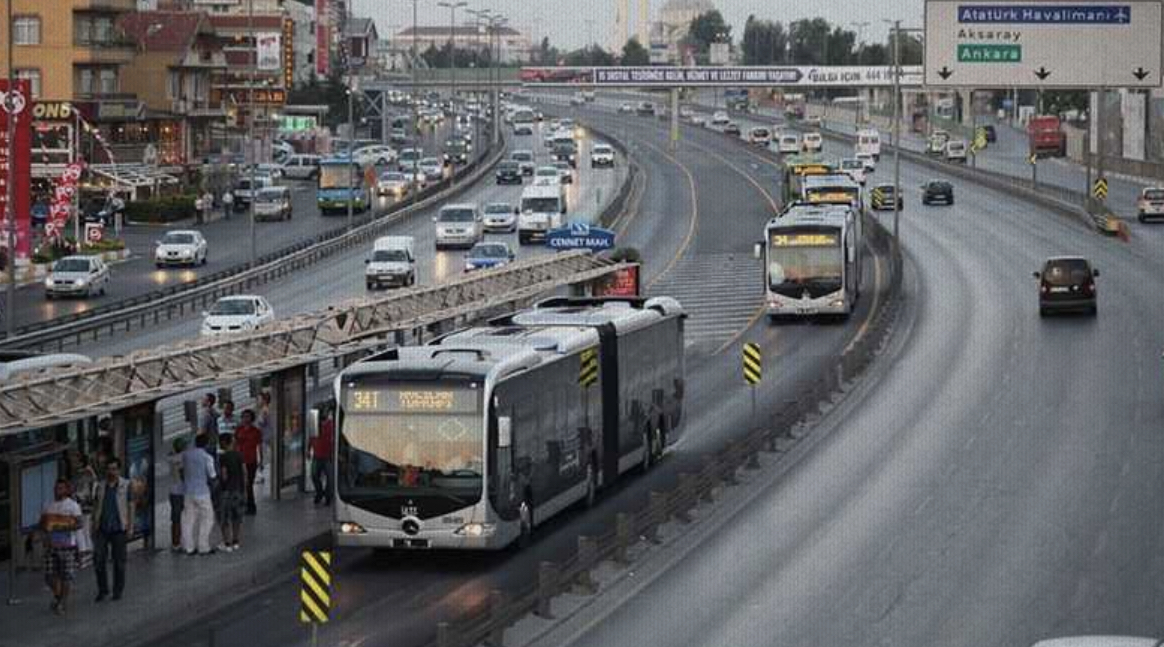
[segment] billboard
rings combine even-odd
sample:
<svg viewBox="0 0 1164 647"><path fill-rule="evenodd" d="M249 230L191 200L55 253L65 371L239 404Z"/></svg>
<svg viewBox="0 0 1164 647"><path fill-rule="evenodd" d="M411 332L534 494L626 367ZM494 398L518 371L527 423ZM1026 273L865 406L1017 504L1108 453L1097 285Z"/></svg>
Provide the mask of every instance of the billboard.
<svg viewBox="0 0 1164 647"><path fill-rule="evenodd" d="M893 85L893 66L707 66L687 67L665 66L647 66L643 67L555 67L523 68L520 77L523 83L541 85L590 85L612 87L664 88L683 87L887 87ZM922 66L902 66L900 83L904 86L921 86Z"/></svg>
<svg viewBox="0 0 1164 647"><path fill-rule="evenodd" d="M30 211L31 145L33 102L31 98L30 84L29 80L17 80L15 90L10 92L7 79L0 79L0 165L0 216L3 220L3 231L0 235L0 247L8 247L8 218L7 189L12 182L15 201L11 208L15 215L16 243L16 258L28 258L31 249L30 230L31 215ZM9 138L14 138L15 157L9 160Z"/></svg>
<svg viewBox="0 0 1164 647"><path fill-rule="evenodd" d="M327 77L330 73L330 43L331 37L329 17L330 15L329 0L315 0L316 33L315 60L317 77Z"/></svg>
<svg viewBox="0 0 1164 647"><path fill-rule="evenodd" d="M281 33L260 33L255 35L256 43L256 47L257 69L264 71L276 71L281 70Z"/></svg>

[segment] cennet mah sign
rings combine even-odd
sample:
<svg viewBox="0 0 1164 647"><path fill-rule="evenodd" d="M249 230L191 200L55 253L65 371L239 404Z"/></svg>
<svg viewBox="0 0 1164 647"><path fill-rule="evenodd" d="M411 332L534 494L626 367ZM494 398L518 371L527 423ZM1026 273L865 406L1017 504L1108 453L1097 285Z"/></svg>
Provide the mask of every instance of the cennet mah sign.
<svg viewBox="0 0 1164 647"><path fill-rule="evenodd" d="M575 221L564 227L550 231L546 236L546 244L549 248L557 250L567 250L586 249L597 252L613 249L615 245L615 233L610 230L590 226L587 222Z"/></svg>
<svg viewBox="0 0 1164 647"><path fill-rule="evenodd" d="M1162 61L1161 32L1162 0L1033 0L1012 2L961 0L927 0L925 6L925 84L938 86L979 87L1007 86L1081 89L1161 86Z"/></svg>
<svg viewBox="0 0 1164 647"><path fill-rule="evenodd" d="M693 67L651 66L647 67L560 67L522 68L520 79L527 85L623 87L645 88L700 87L862 87L889 86L893 84L893 66L762 66ZM907 86L921 85L922 66L902 66L901 71L901 84Z"/></svg>

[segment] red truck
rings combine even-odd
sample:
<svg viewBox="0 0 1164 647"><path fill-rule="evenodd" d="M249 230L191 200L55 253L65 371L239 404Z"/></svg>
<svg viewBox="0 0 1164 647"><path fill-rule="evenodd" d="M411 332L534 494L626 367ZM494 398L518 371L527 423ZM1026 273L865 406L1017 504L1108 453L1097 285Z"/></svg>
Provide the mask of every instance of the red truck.
<svg viewBox="0 0 1164 647"><path fill-rule="evenodd" d="M1028 121L1027 129L1031 154L1042 157L1047 156L1062 157L1066 155L1066 135L1061 129L1061 121L1057 116L1042 115L1033 117Z"/></svg>

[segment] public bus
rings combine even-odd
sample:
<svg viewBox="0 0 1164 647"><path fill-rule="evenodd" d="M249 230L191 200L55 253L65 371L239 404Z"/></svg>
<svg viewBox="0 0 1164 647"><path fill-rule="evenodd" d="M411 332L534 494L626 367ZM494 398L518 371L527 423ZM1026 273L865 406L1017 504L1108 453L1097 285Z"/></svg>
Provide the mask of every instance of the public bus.
<svg viewBox="0 0 1164 647"><path fill-rule="evenodd" d="M789 316L798 317L825 315L838 315L847 318L852 312L860 294L862 265L859 214L849 205L798 203L792 204L765 225L763 249L767 314L772 319Z"/></svg>
<svg viewBox="0 0 1164 647"><path fill-rule="evenodd" d="M455 332L422 346L394 348L352 365L335 379L338 416L337 491L333 532L338 546L416 549L500 549L516 541L527 544L534 528L575 503L593 504L597 493L637 466L648 470L680 436L685 385L684 311L674 298L584 298L556 297L482 325Z"/></svg>
<svg viewBox="0 0 1164 647"><path fill-rule="evenodd" d="M848 174L837 173L825 175L808 175L802 176L801 187L803 200L812 204L838 204L850 206L857 210L859 215L863 210L863 204L861 188Z"/></svg>
<svg viewBox="0 0 1164 647"><path fill-rule="evenodd" d="M374 172L371 178L365 168L348 156L329 157L320 161L317 194L317 203L321 214L346 214L350 203L354 212L363 212L370 208L372 201L371 197L375 181Z"/></svg>
<svg viewBox="0 0 1164 647"><path fill-rule="evenodd" d="M801 199L803 192L803 181L806 176L830 175L838 172L837 165L815 154L787 156L783 164L783 199L785 204L791 203Z"/></svg>

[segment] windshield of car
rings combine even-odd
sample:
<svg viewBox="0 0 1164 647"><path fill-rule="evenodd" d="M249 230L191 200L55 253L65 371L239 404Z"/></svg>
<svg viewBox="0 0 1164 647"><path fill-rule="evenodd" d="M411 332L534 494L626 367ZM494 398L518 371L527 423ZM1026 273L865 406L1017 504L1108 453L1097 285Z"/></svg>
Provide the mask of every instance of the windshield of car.
<svg viewBox="0 0 1164 647"><path fill-rule="evenodd" d="M256 201L262 203L275 203L283 201L284 197L284 192L278 189L273 190L261 190L256 197Z"/></svg>
<svg viewBox="0 0 1164 647"><path fill-rule="evenodd" d="M65 258L56 262L53 267L53 272L88 272L90 268L90 263L88 259L74 258Z"/></svg>
<svg viewBox="0 0 1164 647"><path fill-rule="evenodd" d="M613 153L612 147L605 145L597 145L593 147L593 153L598 154L609 154Z"/></svg>
<svg viewBox="0 0 1164 647"><path fill-rule="evenodd" d="M538 169L535 174L539 177L559 177L560 174L557 168L553 167L543 167Z"/></svg>
<svg viewBox="0 0 1164 647"><path fill-rule="evenodd" d="M384 182L407 182L407 176L399 172L388 172L381 175L380 180Z"/></svg>
<svg viewBox="0 0 1164 647"><path fill-rule="evenodd" d="M528 162L533 160L533 156L531 152L521 151L517 151L511 154L511 160L518 162Z"/></svg>
<svg viewBox="0 0 1164 647"><path fill-rule="evenodd" d="M452 222L462 223L467 222L473 222L475 218L475 214L472 209L464 208L445 208L440 211L438 217L438 221L447 223Z"/></svg>
<svg viewBox="0 0 1164 647"><path fill-rule="evenodd" d="M515 171L519 169L518 163L513 161L505 161L500 163L498 167L499 171Z"/></svg>
<svg viewBox="0 0 1164 647"><path fill-rule="evenodd" d="M1164 189L1149 189L1144 191L1143 196L1144 200L1155 201L1164 201Z"/></svg>
<svg viewBox="0 0 1164 647"><path fill-rule="evenodd" d="M172 232L166 234L162 239L161 243L164 245L185 245L192 244L196 241L194 235L190 233L178 233Z"/></svg>
<svg viewBox="0 0 1164 647"><path fill-rule="evenodd" d="M550 197L531 197L527 198L523 198L521 204L521 210L526 213L557 213L560 209L560 202L558 198Z"/></svg>
<svg viewBox="0 0 1164 647"><path fill-rule="evenodd" d="M864 164L858 159L845 159L840 161L841 169L850 170L859 170L864 168Z"/></svg>
<svg viewBox="0 0 1164 647"><path fill-rule="evenodd" d="M1090 279L1092 274L1091 269L1087 261L1082 259L1054 259L1047 263L1043 272L1043 279L1047 284L1055 286L1068 286L1083 283Z"/></svg>
<svg viewBox="0 0 1164 647"><path fill-rule="evenodd" d="M405 262L409 261L407 252L402 249L381 249L374 251L372 259L373 262Z"/></svg>
<svg viewBox="0 0 1164 647"><path fill-rule="evenodd" d="M492 203L484 206L484 213L489 214L505 214L512 213L513 207L507 203Z"/></svg>
<svg viewBox="0 0 1164 647"><path fill-rule="evenodd" d="M432 158L425 158L420 161L420 166L434 167L442 165L439 159Z"/></svg>
<svg viewBox="0 0 1164 647"><path fill-rule="evenodd" d="M484 258L491 259L508 257L508 250L504 244L489 243L491 244L476 244L470 252L469 256L475 258Z"/></svg>
<svg viewBox="0 0 1164 647"><path fill-rule="evenodd" d="M254 314L256 309L255 302L250 299L235 299L222 299L215 303L209 314L214 315L234 316L241 315L249 315Z"/></svg>
<svg viewBox="0 0 1164 647"><path fill-rule="evenodd" d="M421 155L420 151L413 149L405 149L399 153L398 157L398 161L412 161L420 159Z"/></svg>

